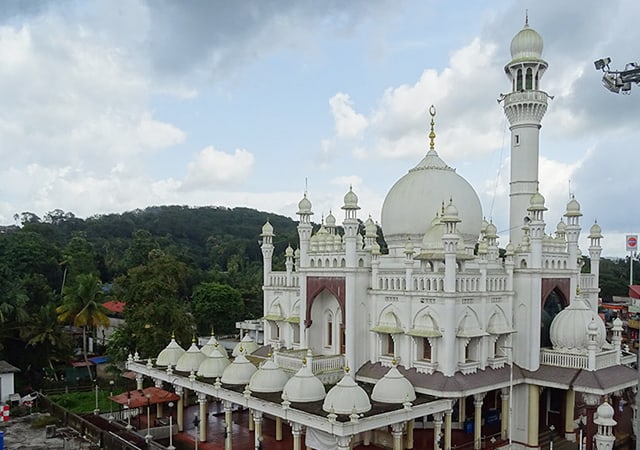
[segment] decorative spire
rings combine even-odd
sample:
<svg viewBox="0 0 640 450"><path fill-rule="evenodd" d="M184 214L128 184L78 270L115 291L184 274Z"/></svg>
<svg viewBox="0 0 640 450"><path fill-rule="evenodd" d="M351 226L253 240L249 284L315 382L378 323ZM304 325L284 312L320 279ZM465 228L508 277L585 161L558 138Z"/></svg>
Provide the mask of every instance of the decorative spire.
<svg viewBox="0 0 640 450"><path fill-rule="evenodd" d="M435 150L435 139L436 135L434 129L435 122L434 119L436 114L436 110L434 106L435 105L431 105L429 109L429 114L431 115L430 128L429 138L430 140L430 150Z"/></svg>
<svg viewBox="0 0 640 450"><path fill-rule="evenodd" d="M529 26L528 19L528 9L526 9L525 12L525 27L528 27Z"/></svg>

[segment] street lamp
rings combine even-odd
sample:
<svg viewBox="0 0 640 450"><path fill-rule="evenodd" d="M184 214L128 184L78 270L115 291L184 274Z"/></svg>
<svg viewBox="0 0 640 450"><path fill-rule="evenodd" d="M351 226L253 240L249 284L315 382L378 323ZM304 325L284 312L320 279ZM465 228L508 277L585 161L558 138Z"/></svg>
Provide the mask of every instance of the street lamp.
<svg viewBox="0 0 640 450"><path fill-rule="evenodd" d="M597 60L594 63L596 70L602 70L603 74L603 78L602 79L604 87L611 92L614 93L630 94L631 87L632 83L640 84L640 66L638 63L634 62L627 63L624 70L612 70L608 67L612 59L608 57Z"/></svg>
<svg viewBox="0 0 640 450"><path fill-rule="evenodd" d="M125 411L127 415L127 424L126 429L130 431L133 428L130 422L130 399L127 400L127 405L124 406Z"/></svg>
<svg viewBox="0 0 640 450"><path fill-rule="evenodd" d="M94 414L97 415L98 415L100 411L99 408L99 390L98 379L94 380L95 386L95 405Z"/></svg>
<svg viewBox="0 0 640 450"><path fill-rule="evenodd" d="M147 401L147 433L145 437L146 442L148 442L152 439L152 435L150 433L150 402L151 394L147 393L146 395Z"/></svg>
<svg viewBox="0 0 640 450"><path fill-rule="evenodd" d="M194 438L195 446L195 450L198 450L198 443L199 437L198 433L199 419L197 415L195 415L194 418L193 422L195 429L195 440Z"/></svg>
<svg viewBox="0 0 640 450"><path fill-rule="evenodd" d="M169 411L169 447L167 447L167 450L175 450L175 448L173 445L173 432L172 413L172 409L174 405L172 401L168 403Z"/></svg>
<svg viewBox="0 0 640 450"><path fill-rule="evenodd" d="M108 418L109 422L113 421L114 420L113 411L113 403L112 399L109 403L110 407L110 414ZM110 380L109 382L110 388L110 397L113 397L113 392L114 380Z"/></svg>

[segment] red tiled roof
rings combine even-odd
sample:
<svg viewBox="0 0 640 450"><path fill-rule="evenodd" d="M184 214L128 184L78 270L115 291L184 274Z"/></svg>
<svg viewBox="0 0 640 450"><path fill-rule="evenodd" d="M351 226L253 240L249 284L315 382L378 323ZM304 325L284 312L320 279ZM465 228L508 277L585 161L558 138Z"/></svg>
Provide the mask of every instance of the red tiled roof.
<svg viewBox="0 0 640 450"><path fill-rule="evenodd" d="M180 397L175 393L155 387L148 387L142 390L137 390L126 392L113 396L108 397L113 401L122 405L127 405L131 408L135 408L148 405L147 396L149 394L149 404L153 405L160 403L165 403L171 401L177 401Z"/></svg>
<svg viewBox="0 0 640 450"><path fill-rule="evenodd" d="M103 302L103 306L113 313L122 313L126 304L125 302L115 301L116 300L111 300L104 303Z"/></svg>

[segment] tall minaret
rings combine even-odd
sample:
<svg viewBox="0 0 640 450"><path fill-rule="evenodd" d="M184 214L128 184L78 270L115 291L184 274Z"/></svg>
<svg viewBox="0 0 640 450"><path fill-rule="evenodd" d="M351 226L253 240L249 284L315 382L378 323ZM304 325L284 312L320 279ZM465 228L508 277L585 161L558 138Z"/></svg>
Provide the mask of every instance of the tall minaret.
<svg viewBox="0 0 640 450"><path fill-rule="evenodd" d="M547 108L547 102L550 97L546 92L540 90L540 81L548 65L542 58L543 41L540 35L529 26L527 17L524 27L513 39L510 46L512 60L505 67L505 71L512 83L512 90L507 94L502 94L499 100L503 102L504 111L510 123L511 137L510 207L510 241L516 246L520 243L523 235L522 225L527 213L531 197L538 189L539 132L542 120Z"/></svg>

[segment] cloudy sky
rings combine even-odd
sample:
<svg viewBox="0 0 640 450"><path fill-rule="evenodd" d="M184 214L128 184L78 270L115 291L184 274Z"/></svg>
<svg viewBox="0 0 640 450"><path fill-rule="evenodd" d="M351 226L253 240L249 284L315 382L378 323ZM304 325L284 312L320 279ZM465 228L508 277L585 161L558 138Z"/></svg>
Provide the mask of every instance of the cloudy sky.
<svg viewBox="0 0 640 450"><path fill-rule="evenodd" d="M142 0L37 1L4 0L0 15L0 224L14 224L14 214L29 211L41 216L57 207L81 217L164 204L245 206L292 216L306 186L318 220L332 210L339 217L342 198L351 185L359 196L363 219L369 214L378 221L385 194L427 151L428 107L436 105L436 148L442 158L473 184L481 199L485 215L501 230L507 229L509 131L497 97L511 88L502 68L510 60L509 41L522 28L527 7L531 26L543 36L548 67L541 88L554 96L543 123L541 138L541 192L547 199L548 232L553 232L571 192L582 205L584 236L595 219L603 226L605 255L624 256L624 234L640 232L640 177L636 177L640 136L640 85L628 96L611 94L603 88L592 61L610 55L613 69L638 60L640 3L635 0L508 1L362 0L278 0L212 1Z"/></svg>

